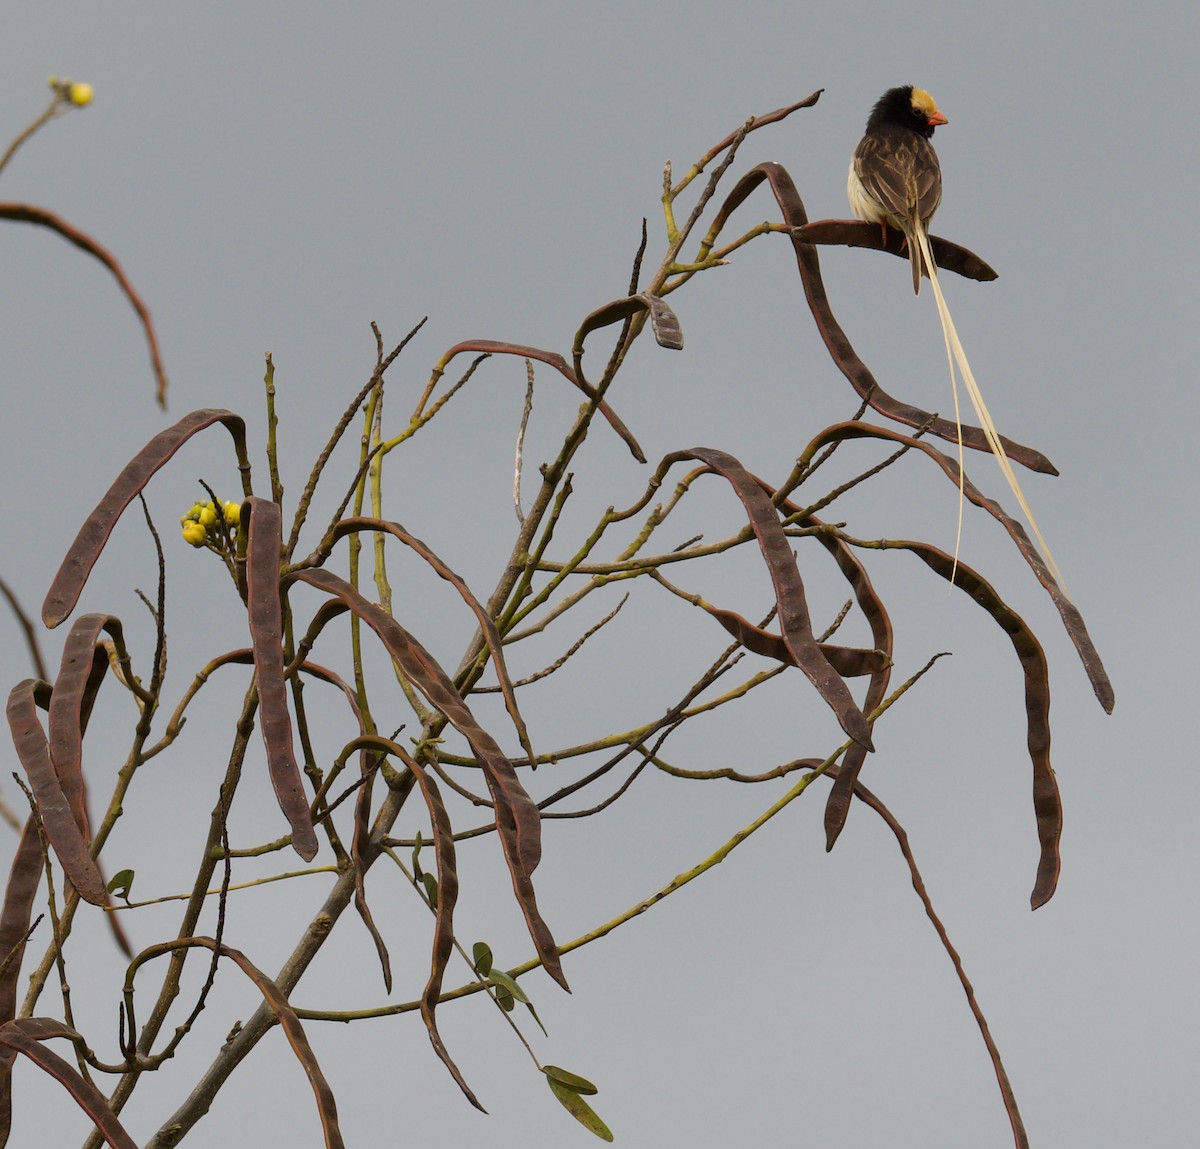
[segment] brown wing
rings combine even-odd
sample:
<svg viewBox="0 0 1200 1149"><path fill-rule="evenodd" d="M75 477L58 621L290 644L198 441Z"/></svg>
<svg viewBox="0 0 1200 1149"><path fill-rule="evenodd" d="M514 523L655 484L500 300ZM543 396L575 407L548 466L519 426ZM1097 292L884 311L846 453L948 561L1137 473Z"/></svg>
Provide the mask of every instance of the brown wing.
<svg viewBox="0 0 1200 1149"><path fill-rule="evenodd" d="M935 151L929 141L906 129L885 127L870 132L862 138L853 156L855 170L866 191L886 209L896 226L904 230L909 226L914 211L927 224L941 200L940 168Z"/></svg>
<svg viewBox="0 0 1200 1149"><path fill-rule="evenodd" d="M918 216L927 227L940 204L942 196L942 185L939 160L930 141L918 136L915 140L914 149L913 178L915 186L916 206Z"/></svg>

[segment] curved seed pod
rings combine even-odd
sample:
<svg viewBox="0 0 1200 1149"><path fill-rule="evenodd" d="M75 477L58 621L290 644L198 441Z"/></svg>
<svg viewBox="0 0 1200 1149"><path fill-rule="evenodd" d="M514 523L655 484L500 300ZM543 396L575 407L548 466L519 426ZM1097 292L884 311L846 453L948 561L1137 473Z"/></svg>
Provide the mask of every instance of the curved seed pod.
<svg viewBox="0 0 1200 1149"><path fill-rule="evenodd" d="M1020 661L1024 677L1027 724L1027 746L1033 769L1033 802L1041 853L1035 885L1031 895L1031 907L1036 910L1054 895L1060 868L1059 844L1062 828L1061 798L1050 759L1051 734L1049 720L1050 696L1048 668L1042 647L1024 620L1011 609L983 577L960 561L956 564L949 554L929 544L910 540L889 541L889 547L911 551L938 574L974 599L1007 634Z"/></svg>
<svg viewBox="0 0 1200 1149"><path fill-rule="evenodd" d="M749 651L788 665L798 665L781 636L757 626L735 612L716 607L701 600L695 603L714 618ZM859 677L877 673L891 665L891 659L883 650L847 647L828 643L817 643L820 651L836 672L844 677Z"/></svg>
<svg viewBox="0 0 1200 1149"><path fill-rule="evenodd" d="M574 341L574 352L577 363L583 352L583 344L588 334L596 330L624 320L644 310L649 312L652 330L658 345L667 349L681 350L684 344L682 331L677 316L662 298L646 293L640 293L613 301L595 310L586 317L576 334Z"/></svg>
<svg viewBox="0 0 1200 1149"><path fill-rule="evenodd" d="M354 740L349 747L368 746L379 748L400 761L414 774L430 815L437 871L436 918L430 972L421 1000L421 1013L434 1049L468 1100L481 1111L486 1111L467 1084L441 1039L436 1023L435 1014L446 968L453 952L453 914L457 901L459 889L453 833L449 815L434 777L400 745L389 739L377 736L367 736Z"/></svg>
<svg viewBox="0 0 1200 1149"><path fill-rule="evenodd" d="M536 760L525 723L520 713L503 653L503 642L491 617L461 577L454 571L423 541L408 533L399 523L367 517L353 517L340 521L331 532L331 542L359 530L373 530L388 533L411 548L442 578L450 583L475 615L489 651L506 708L512 720L522 746L533 765Z"/></svg>
<svg viewBox="0 0 1200 1149"><path fill-rule="evenodd" d="M107 899L105 886L59 781L51 761L47 739L36 713L33 679L25 679L11 690L7 705L7 716L17 754L28 776L47 838L57 855L66 875L81 897L94 905L104 905Z"/></svg>
<svg viewBox="0 0 1200 1149"><path fill-rule="evenodd" d="M891 656L894 650L894 634L890 618L864 567L848 545L833 536L819 535L819 541L829 550L852 589L857 603L870 625L873 638L879 648L888 655L888 664L872 675L863 704L864 713L871 714L885 699L889 688L892 668ZM848 813L853 785L865 761L864 749L856 744L848 749L825 806L826 852L832 849L845 823ZM786 514L799 510L785 503ZM818 521L813 515L809 521L814 523Z"/></svg>
<svg viewBox="0 0 1200 1149"><path fill-rule="evenodd" d="M537 952L548 973L564 988L568 986L553 938L538 909L531 877L541 857L540 813L520 782L513 767L489 733L480 726L444 670L422 645L379 606L368 601L349 583L324 569L301 569L290 575L335 597L373 629L405 676L419 689L428 701L467 739L486 778L493 801L496 824L517 897Z"/></svg>
<svg viewBox="0 0 1200 1149"><path fill-rule="evenodd" d="M831 534L819 533L816 538L829 551L852 590L859 608L870 625L877 650L886 657L886 662L872 672L862 709L865 715L871 715L885 699L890 681L894 646L894 631L884 604L872 584L865 567L846 543ZM855 780L865 761L865 749L857 743L847 750L826 806L825 819L827 852L832 850L848 815ZM780 502L780 511L789 516L798 515L804 509L787 500ZM762 490L774 500L775 490L761 479L756 479ZM813 514L804 519L806 525L821 525L821 521Z"/></svg>
<svg viewBox="0 0 1200 1149"><path fill-rule="evenodd" d="M803 242L818 245L837 245L873 249L887 252L908 261L910 257L905 246L902 233L889 228L885 243L878 225L856 220L826 219L805 224L796 230L795 237ZM938 270L946 270L980 282L989 282L998 279L997 272L971 251L942 238L930 235L930 244L936 259Z"/></svg>
<svg viewBox="0 0 1200 1149"><path fill-rule="evenodd" d="M42 872L42 855L34 821L31 816L26 821L15 850L0 915L0 1023L12 1020L16 1014L16 995L22 956L30 926L32 911Z"/></svg>
<svg viewBox="0 0 1200 1149"><path fill-rule="evenodd" d="M876 410L898 422L928 429L929 433L952 442L958 442L959 431L954 422L936 417L914 406L900 402L881 388L868 368L858 356L832 312L824 286L816 249L793 231L792 241L807 301L819 331L834 362L861 398ZM784 168L776 163L763 163L746 173L723 203L708 233L708 242L719 233L731 213L764 181L768 181L787 224L794 229L803 228L808 222L803 203L793 182ZM1057 475L1058 471L1043 454L1000 436L1009 459L1036 471ZM976 450L992 453L982 429L963 424L961 430L963 444Z"/></svg>
<svg viewBox="0 0 1200 1149"><path fill-rule="evenodd" d="M319 849L302 776L294 754L291 719L288 709L282 645L283 635L280 572L282 545L282 512L276 503L250 496L243 505L243 521L247 522L247 606L260 704L260 722L271 780L280 806L291 827L293 848L306 861L313 859Z"/></svg>
<svg viewBox="0 0 1200 1149"><path fill-rule="evenodd" d="M218 952L234 961L253 982L270 1008L274 1010L289 1044L305 1072L314 1093L327 1149L343 1149L344 1144L340 1131L335 1098L332 1090L325 1078L299 1019L292 1008L285 994L273 980L257 967L240 951L221 945ZM196 938L209 949L217 949L217 944L210 939Z"/></svg>
<svg viewBox="0 0 1200 1149"><path fill-rule="evenodd" d="M301 1023L285 994L276 982L249 960L244 953L204 936L193 936L150 947L139 955L138 965L151 958L184 946L200 946L234 962L259 990L266 1004L276 1015L287 1040L307 1076L314 1093L323 1130L326 1149L344 1149L344 1142L340 1131L336 1103L333 1092L324 1076Z"/></svg>
<svg viewBox="0 0 1200 1149"><path fill-rule="evenodd" d="M160 407L166 408L167 377L161 359L154 327L149 311L131 285L115 257L88 235L74 227L61 217L34 205L14 203L0 203L0 218L31 223L54 231L82 250L96 258L107 267L137 313L145 335L157 384L156 397Z"/></svg>
<svg viewBox="0 0 1200 1149"><path fill-rule="evenodd" d="M50 628L58 626L73 610L94 565L107 542L116 523L127 506L145 487L151 478L193 435L217 422L224 424L234 440L245 493L250 494L249 477L250 471L246 445L244 420L224 409L202 409L193 412L151 439L125 467L85 522L72 544L50 587L42 608L42 621Z"/></svg>
<svg viewBox="0 0 1200 1149"><path fill-rule="evenodd" d="M48 706L50 756L58 780L85 842L91 841L86 782L82 767L82 740L99 689L109 669L108 649L98 641L101 631L107 631L112 637L113 649L124 654L123 630L120 621L113 616L90 614L75 620L65 643L60 668ZM115 940L127 958L132 958L133 952L119 914L107 914L106 919ZM103 868L97 860L97 867L104 882Z"/></svg>
<svg viewBox="0 0 1200 1149"><path fill-rule="evenodd" d="M1020 523L1005 512L999 503L986 497L964 475L962 490L969 501L985 510L1003 526L1059 611L1065 629L1077 651L1098 700L1107 713L1111 713L1115 704L1115 692L1101 659L1089 635L1080 611L1062 591ZM957 489L959 482L958 462L927 443L890 429L854 421L829 426L809 444L802 458L810 457L827 443L850 438L876 438L903 444L921 452L934 461Z"/></svg>
<svg viewBox="0 0 1200 1149"><path fill-rule="evenodd" d="M732 456L711 447L670 453L666 460L695 459L705 463L729 482L742 502L768 568L775 591L784 641L794 660L833 711L846 734L868 750L873 749L869 725L846 685L822 653L813 634L803 586L795 558L776 509L755 478Z"/></svg>
<svg viewBox="0 0 1200 1149"><path fill-rule="evenodd" d="M108 667L107 651L97 645L101 632L108 631L118 643L122 637L121 623L116 617L100 614L87 614L74 621L64 645L60 667L49 706L49 746L51 758L63 792L72 809L81 832L89 837L82 764L82 739L88 713L99 685L96 674L99 650L99 680Z"/></svg>
<svg viewBox="0 0 1200 1149"><path fill-rule="evenodd" d="M80 1034L54 1019L46 1018L23 1018L0 1025L0 1058L9 1070L17 1053L21 1053L65 1087L113 1149L138 1149L136 1142L126 1132L110 1105L108 1100L92 1082L82 1076L76 1068L42 1044L46 1039L59 1038L82 1041Z"/></svg>
<svg viewBox="0 0 1200 1149"><path fill-rule="evenodd" d="M461 353L481 352L488 354L508 354L539 361L549 365L590 398L595 398L595 390L589 383L580 378L560 354L522 345L502 341L484 340L469 340L460 343L449 349L441 359L439 366L442 372L452 358ZM597 408L613 429L626 444L637 461L645 464L646 459L637 441L622 421L605 401L601 401Z"/></svg>
<svg viewBox="0 0 1200 1149"><path fill-rule="evenodd" d="M40 882L43 866L41 844L32 815L26 821L15 851L0 913L0 1024L12 1021L16 1014L16 999L22 961L29 932L32 909ZM12 1089L11 1072L13 1059L0 1056L0 1146L6 1145L11 1126Z"/></svg>

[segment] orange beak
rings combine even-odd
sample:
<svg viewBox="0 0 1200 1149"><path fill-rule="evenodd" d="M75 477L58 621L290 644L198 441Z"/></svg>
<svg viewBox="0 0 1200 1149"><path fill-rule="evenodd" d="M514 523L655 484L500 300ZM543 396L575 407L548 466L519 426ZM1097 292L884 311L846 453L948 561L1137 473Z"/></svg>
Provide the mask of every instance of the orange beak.
<svg viewBox="0 0 1200 1149"><path fill-rule="evenodd" d="M932 127L940 126L948 124L948 120L940 111L935 109L930 115L928 119L928 123Z"/></svg>

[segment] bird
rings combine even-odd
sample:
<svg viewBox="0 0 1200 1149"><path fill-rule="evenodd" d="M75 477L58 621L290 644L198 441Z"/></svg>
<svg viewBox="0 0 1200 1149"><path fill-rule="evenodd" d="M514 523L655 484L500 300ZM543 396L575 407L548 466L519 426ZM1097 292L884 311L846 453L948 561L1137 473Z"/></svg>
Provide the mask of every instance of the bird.
<svg viewBox="0 0 1200 1149"><path fill-rule="evenodd" d="M930 279L941 324L950 373L958 438L959 500L958 529L951 582L957 570L965 489L964 455L955 367L961 376L990 449L1037 540L1052 578L1067 595L1064 581L1016 477L968 361L940 287L927 229L943 198L940 163L931 141L935 128L949 123L928 91L908 84L887 90L873 106L864 135L853 152L846 189L852 210L861 221L880 225L885 245L889 225L903 232L912 271L914 293L919 296L923 272Z"/></svg>
<svg viewBox="0 0 1200 1149"><path fill-rule="evenodd" d="M931 141L935 128L949 123L928 91L907 85L889 89L874 105L863 136L853 154L847 182L848 199L856 216L867 222L880 224L885 243L889 224L904 234L912 270L914 293L919 295L923 268L919 231L925 234L943 196L940 163Z"/></svg>

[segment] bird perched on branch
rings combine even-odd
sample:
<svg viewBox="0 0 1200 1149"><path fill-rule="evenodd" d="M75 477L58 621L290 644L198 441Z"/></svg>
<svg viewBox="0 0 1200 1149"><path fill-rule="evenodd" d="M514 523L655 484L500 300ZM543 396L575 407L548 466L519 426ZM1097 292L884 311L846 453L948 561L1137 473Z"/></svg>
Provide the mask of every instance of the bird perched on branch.
<svg viewBox="0 0 1200 1149"><path fill-rule="evenodd" d="M880 224L885 238L888 225L904 232L912 270L914 291L919 295L922 272L922 250L918 232L928 233L928 226L942 199L941 170L931 139L936 127L949 123L927 91L908 85L890 89L876 103L867 122L866 130L853 155L846 188L854 215L867 222Z"/></svg>
<svg viewBox="0 0 1200 1149"><path fill-rule="evenodd" d="M959 428L959 542L961 537L965 476L955 365L960 373L988 443L1037 540L1052 576L1065 593L1062 577L1014 473L993 420L974 377L939 284L928 233L929 224L942 199L941 167L931 141L935 128L949 123L928 91L908 85L889 89L874 105L863 136L853 153L846 191L856 217L881 226L885 245L889 225L903 232L912 271L914 292L919 295L922 273L930 278L942 327L951 376L956 422ZM960 545L955 543L955 568Z"/></svg>

